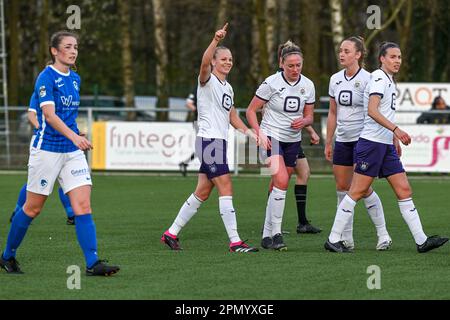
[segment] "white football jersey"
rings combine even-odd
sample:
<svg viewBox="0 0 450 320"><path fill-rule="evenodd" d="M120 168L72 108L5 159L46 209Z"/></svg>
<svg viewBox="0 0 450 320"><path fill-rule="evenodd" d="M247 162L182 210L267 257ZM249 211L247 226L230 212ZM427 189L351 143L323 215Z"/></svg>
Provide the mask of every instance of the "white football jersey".
<svg viewBox="0 0 450 320"><path fill-rule="evenodd" d="M378 108L380 113L391 122L394 122L396 103L396 85L392 77L379 68L371 74L370 80L364 92L364 106L365 116L364 127L360 137L368 140L386 144L393 144L393 132L378 123L369 116L368 115L368 109L369 97L375 94L381 97L380 103Z"/></svg>
<svg viewBox="0 0 450 320"><path fill-rule="evenodd" d="M336 101L337 109L337 118L336 141L343 142L348 142L357 141L363 128L364 122L364 90L370 78L370 73L360 67L357 73L350 78L345 75L345 68L331 76L329 86L329 96Z"/></svg>
<svg viewBox="0 0 450 320"><path fill-rule="evenodd" d="M256 92L256 96L262 100L266 101L263 118L260 127L262 131L265 135L270 136L282 142L294 142L301 141L301 130L296 130L291 128L292 122L302 116L305 104L315 104L315 90L313 82L303 75L301 75L299 80L295 84L290 84L284 77L283 72L279 72L267 78L259 87Z"/></svg>
<svg viewBox="0 0 450 320"><path fill-rule="evenodd" d="M214 138L227 140L230 121L230 111L233 105L234 93L232 87L227 81L223 82L211 73L210 78L204 86L198 84L197 93L198 126L199 127L198 136L206 138Z"/></svg>

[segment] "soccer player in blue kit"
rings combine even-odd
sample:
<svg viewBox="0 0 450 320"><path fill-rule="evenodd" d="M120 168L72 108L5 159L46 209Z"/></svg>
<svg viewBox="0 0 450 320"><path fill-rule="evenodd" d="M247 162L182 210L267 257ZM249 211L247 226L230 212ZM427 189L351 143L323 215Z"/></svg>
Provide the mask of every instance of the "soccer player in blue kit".
<svg viewBox="0 0 450 320"><path fill-rule="evenodd" d="M33 92L30 100L27 117L29 121L33 126L33 134L30 145L30 151L39 128L39 123L37 117L37 110L39 106L37 104L38 100L34 98L35 93ZM58 190L59 197L65 211L67 218L66 225L74 225L75 223L74 213L70 203L69 197L65 194L61 187L59 187ZM26 200L27 186L26 182L22 187L19 193L18 199L16 203L16 206L10 218L10 222L12 222L13 218L17 211L21 209L25 203Z"/></svg>
<svg viewBox="0 0 450 320"><path fill-rule="evenodd" d="M365 114L364 125L356 147L356 164L349 192L342 200L338 207L331 232L324 246L326 250L333 252L352 252L341 240L344 229L353 216L356 203L366 194L374 181L375 177L386 178L390 184L397 197L400 211L415 241L418 253L424 253L441 246L447 242L448 238L436 236L428 236L424 233L418 212L412 200L412 190L399 156L401 152L399 141L408 146L411 142L411 137L394 123L396 100L396 87L393 76L399 71L402 59L400 47L394 42L385 42L380 45L379 56L380 68L372 73L364 93L364 104Z"/></svg>
<svg viewBox="0 0 450 320"><path fill-rule="evenodd" d="M39 215L57 179L64 192L69 196L75 215L75 228L79 244L84 254L86 263L86 275L97 276L105 276L114 274L121 269L117 266L107 265L105 260L99 260L97 253L96 229L91 212L90 198L92 182L88 165L83 151L92 150L92 145L85 137L80 136L76 121L80 98L80 76L71 69L75 64L78 54L78 36L71 32L61 31L52 35L49 48L52 61L39 75L36 81L34 89L34 98L39 106L37 110L37 116L39 123L39 129L31 147L28 166L27 196L25 204L14 216L8 236L6 246L0 258L0 267L8 273L23 273L16 259L16 253L23 239L32 220Z"/></svg>

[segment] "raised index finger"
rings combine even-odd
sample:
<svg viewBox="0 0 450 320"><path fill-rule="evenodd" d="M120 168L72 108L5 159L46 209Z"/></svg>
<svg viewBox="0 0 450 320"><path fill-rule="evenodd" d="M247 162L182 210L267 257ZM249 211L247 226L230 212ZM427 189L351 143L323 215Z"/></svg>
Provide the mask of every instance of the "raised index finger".
<svg viewBox="0 0 450 320"><path fill-rule="evenodd" d="M226 22L222 29L224 31L226 31L228 26L228 22Z"/></svg>

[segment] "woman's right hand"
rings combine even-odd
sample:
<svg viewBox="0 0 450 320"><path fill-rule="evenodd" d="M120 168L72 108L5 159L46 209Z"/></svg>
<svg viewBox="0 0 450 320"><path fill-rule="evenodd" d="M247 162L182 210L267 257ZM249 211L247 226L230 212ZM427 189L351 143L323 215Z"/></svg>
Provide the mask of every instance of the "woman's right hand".
<svg viewBox="0 0 450 320"><path fill-rule="evenodd" d="M216 31L214 38L215 40L219 42L225 38L227 32L226 32L228 25L228 21L220 30Z"/></svg>
<svg viewBox="0 0 450 320"><path fill-rule="evenodd" d="M332 162L332 158L333 150L332 144L327 143L325 146L324 154L327 161Z"/></svg>
<svg viewBox="0 0 450 320"><path fill-rule="evenodd" d="M73 139L72 141L80 150L84 151L88 151L92 149L93 149L93 147L90 141L83 136L76 135Z"/></svg>
<svg viewBox="0 0 450 320"><path fill-rule="evenodd" d="M258 145L262 147L266 150L270 150L271 148L271 142L265 134L260 131L258 135Z"/></svg>

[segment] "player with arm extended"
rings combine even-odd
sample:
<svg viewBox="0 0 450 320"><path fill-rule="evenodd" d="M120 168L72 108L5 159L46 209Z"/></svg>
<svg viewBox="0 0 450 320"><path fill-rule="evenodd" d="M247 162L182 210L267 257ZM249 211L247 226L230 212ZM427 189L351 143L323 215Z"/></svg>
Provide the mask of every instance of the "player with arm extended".
<svg viewBox="0 0 450 320"><path fill-rule="evenodd" d="M365 52L363 38L352 36L342 41L339 50L339 56L340 64L345 68L331 76L329 87L330 105L327 122L327 131L325 149L325 156L327 160L333 163L333 173L335 177L337 198L337 207L349 190L352 179L355 160L354 155L355 148L364 125L364 90L370 78L370 73L363 68ZM390 249L392 241L387 230L382 203L376 192L370 187L367 193L363 196L364 204L370 217L376 228L378 240L376 249L381 251ZM354 249L353 228L353 215L344 229L341 239L348 249ZM334 149L332 143L335 132L336 138Z"/></svg>
<svg viewBox="0 0 450 320"><path fill-rule="evenodd" d="M379 54L380 68L372 73L364 93L364 102L365 116L364 125L357 144L355 152L356 163L352 180L349 191L342 200L337 209L335 219L329 236L324 246L326 250L333 252L353 252L343 245L342 234L353 215L356 203L367 194L375 178L378 177L387 179L397 197L400 212L410 231L416 244L416 248L419 253L423 253L439 247L447 242L448 238L436 236L428 236L424 233L418 212L412 200L412 190L400 159L401 151L399 141L406 146L411 143L410 135L393 123L396 109L396 87L393 76L399 71L402 59L400 47L394 42L385 42L381 44Z"/></svg>
<svg viewBox="0 0 450 320"><path fill-rule="evenodd" d="M228 48L217 45L226 37L228 22L224 27L216 32L210 44L204 53L201 64L198 80L197 102L198 112L198 123L199 129L196 140L196 153L201 162L196 189L184 203L173 223L162 235L161 241L166 244L173 250L181 250L178 235L183 227L187 224L196 213L202 203L208 199L214 187L216 187L219 195L219 211L229 238L229 251L246 253L259 251L241 240L237 230L237 223L235 210L233 206L231 177L227 161L227 143L229 124L257 140L252 131L247 128L237 114L233 104L233 89L226 79L233 65L233 58L231 52Z"/></svg>

